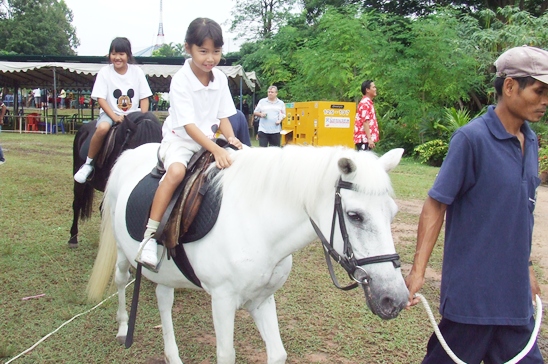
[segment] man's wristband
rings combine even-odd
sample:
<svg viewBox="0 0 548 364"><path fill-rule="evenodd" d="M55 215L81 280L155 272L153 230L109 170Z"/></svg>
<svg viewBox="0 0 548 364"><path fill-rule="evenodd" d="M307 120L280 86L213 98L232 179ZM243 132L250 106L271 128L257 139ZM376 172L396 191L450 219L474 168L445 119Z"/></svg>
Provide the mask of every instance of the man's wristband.
<svg viewBox="0 0 548 364"><path fill-rule="evenodd" d="M533 262L531 261L529 261L529 266L532 266L533 264Z"/></svg>

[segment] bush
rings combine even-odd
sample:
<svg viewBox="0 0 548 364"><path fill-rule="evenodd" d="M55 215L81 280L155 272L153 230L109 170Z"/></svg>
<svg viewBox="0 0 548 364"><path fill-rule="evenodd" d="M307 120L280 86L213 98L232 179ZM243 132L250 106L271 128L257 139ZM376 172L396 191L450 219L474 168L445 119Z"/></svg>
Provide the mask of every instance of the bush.
<svg viewBox="0 0 548 364"><path fill-rule="evenodd" d="M418 125L410 125L403 122L397 116L393 115L389 112L382 116L378 119L380 134L380 140L376 147L376 153L383 153L395 148L403 148L406 154L410 156L412 149L420 143L419 138Z"/></svg>
<svg viewBox="0 0 548 364"><path fill-rule="evenodd" d="M426 164L433 166L440 167L446 155L448 150L448 146L447 142L439 139L435 139L422 144L416 147L414 151L418 156L421 163Z"/></svg>
<svg viewBox="0 0 548 364"><path fill-rule="evenodd" d="M543 172L548 171L548 146L545 146L539 149L539 172Z"/></svg>

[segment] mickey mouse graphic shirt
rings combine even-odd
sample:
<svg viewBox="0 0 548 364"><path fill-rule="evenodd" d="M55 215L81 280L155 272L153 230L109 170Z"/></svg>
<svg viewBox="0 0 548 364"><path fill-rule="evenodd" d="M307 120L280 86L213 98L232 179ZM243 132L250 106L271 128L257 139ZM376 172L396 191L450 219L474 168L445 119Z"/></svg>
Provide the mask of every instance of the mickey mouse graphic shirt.
<svg viewBox="0 0 548 364"><path fill-rule="evenodd" d="M101 98L106 100L113 111L119 115L125 115L131 112L139 111L140 100L152 96L152 92L143 72L140 67L132 64L128 64L128 68L125 74L120 74L116 72L113 65L109 64L101 69L97 75L91 95L94 100Z"/></svg>

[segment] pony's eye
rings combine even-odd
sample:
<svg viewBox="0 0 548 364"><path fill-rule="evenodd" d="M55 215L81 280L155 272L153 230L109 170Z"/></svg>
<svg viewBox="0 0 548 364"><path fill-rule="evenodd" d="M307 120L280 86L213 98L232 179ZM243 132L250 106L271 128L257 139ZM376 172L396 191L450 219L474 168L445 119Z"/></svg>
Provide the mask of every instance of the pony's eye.
<svg viewBox="0 0 548 364"><path fill-rule="evenodd" d="M361 214L351 211L349 211L348 213L347 211L347 215L350 220L356 222L363 222L364 220L363 216Z"/></svg>

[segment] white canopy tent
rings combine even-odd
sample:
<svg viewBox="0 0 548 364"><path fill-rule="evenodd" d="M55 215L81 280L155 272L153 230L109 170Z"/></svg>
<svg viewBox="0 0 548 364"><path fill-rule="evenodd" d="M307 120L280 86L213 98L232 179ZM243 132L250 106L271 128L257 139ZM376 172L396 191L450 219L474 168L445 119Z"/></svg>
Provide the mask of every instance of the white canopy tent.
<svg viewBox="0 0 548 364"><path fill-rule="evenodd" d="M0 85L4 87L11 87L16 90L20 88L42 88L53 89L54 99L60 89L83 90L91 90L97 74L101 68L105 66L105 63L29 62L0 61ZM234 66L221 66L217 67L227 75L232 95L239 96L240 104L244 94L254 94L258 84L254 72L246 73L241 65ZM153 92L168 92L172 77L183 65L151 64L137 64L144 72L147 77L150 86ZM18 113L18 97L14 97L14 116ZM57 103L54 103L54 115L57 116Z"/></svg>
<svg viewBox="0 0 548 364"><path fill-rule="evenodd" d="M5 87L32 88L38 87L51 88L56 86L57 88L90 90L93 86L96 75L105 64L101 63L76 63L54 62L20 62L0 61L0 85ZM148 78L151 88L155 92L168 92L171 78L181 67L181 65L143 64L138 64ZM240 64L235 66L217 66L228 76L231 86L231 90L234 96L240 94L252 94L255 90L256 77L252 82ZM250 73L254 78L254 73Z"/></svg>

